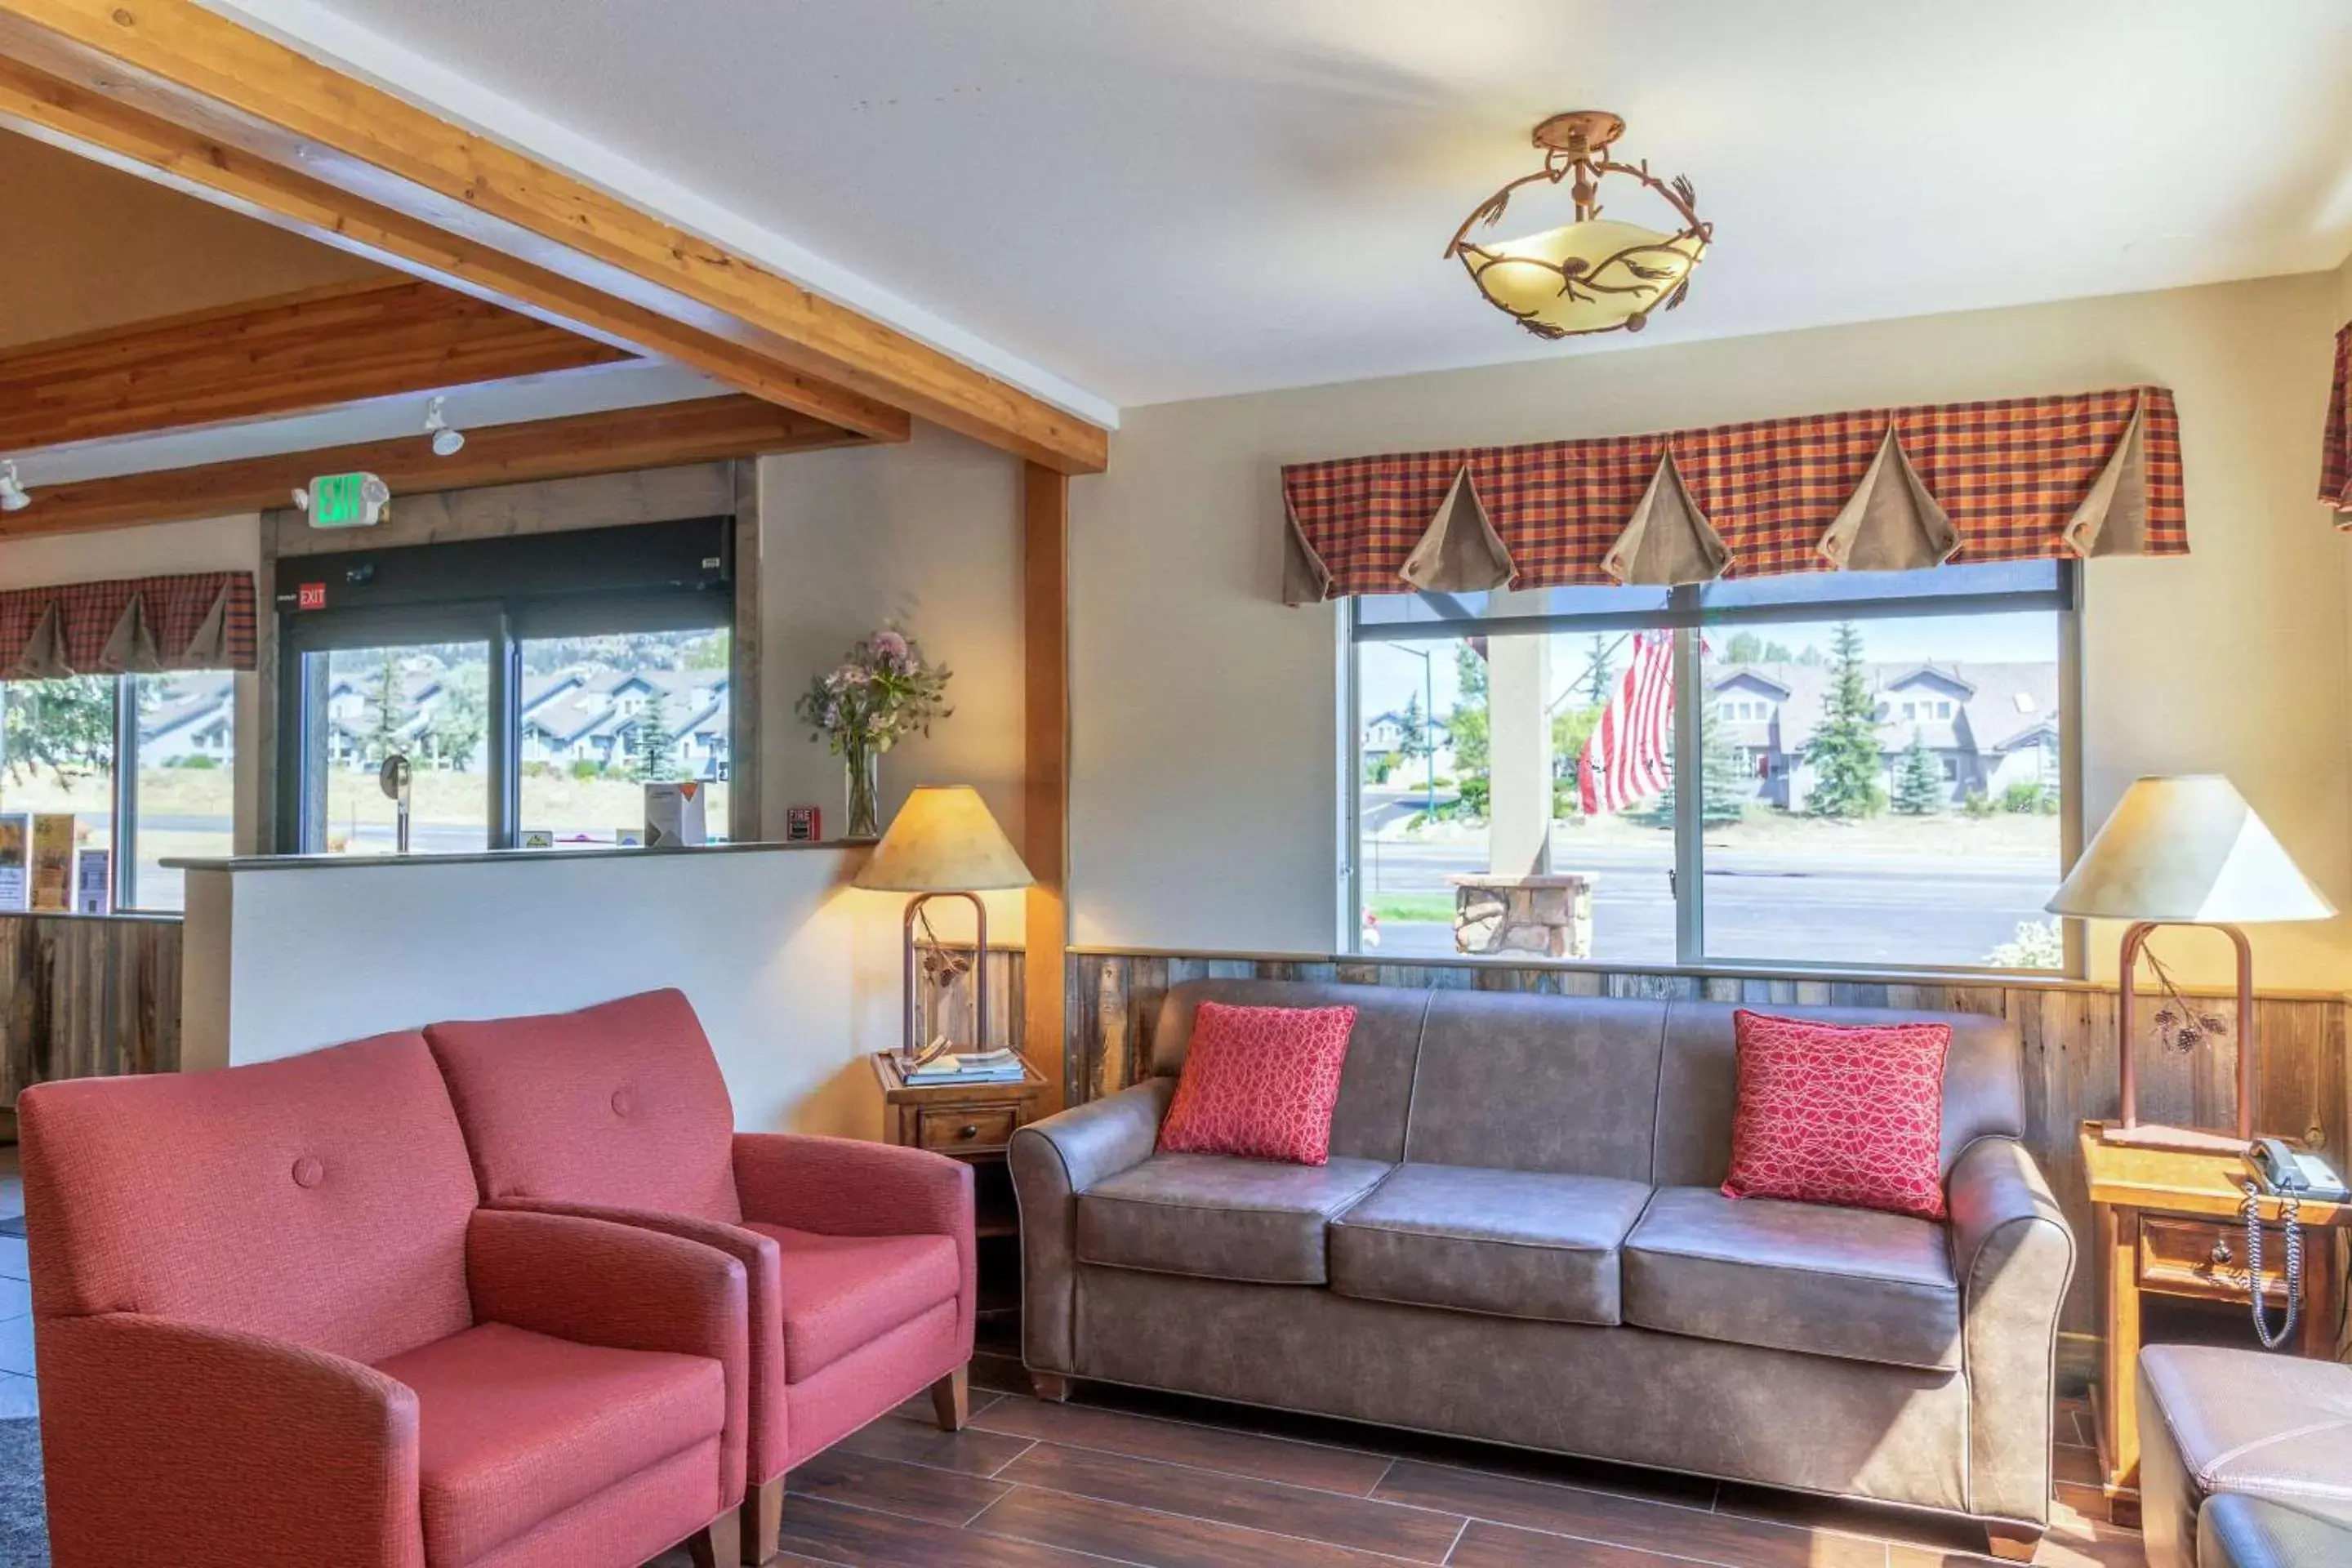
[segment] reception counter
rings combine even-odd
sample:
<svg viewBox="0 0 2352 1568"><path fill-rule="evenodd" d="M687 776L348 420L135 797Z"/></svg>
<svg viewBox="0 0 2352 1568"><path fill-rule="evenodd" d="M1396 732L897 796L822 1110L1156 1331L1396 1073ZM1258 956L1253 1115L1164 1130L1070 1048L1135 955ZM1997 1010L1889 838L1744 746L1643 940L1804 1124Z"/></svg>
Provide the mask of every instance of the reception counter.
<svg viewBox="0 0 2352 1568"><path fill-rule="evenodd" d="M189 1069L269 1060L337 1042L444 1019L564 1009L644 989L677 985L691 998L722 1064L741 1128L878 1136L880 1110L861 1057L898 1043L901 898L850 888L867 845L737 844L690 849L558 849L398 857L272 857L169 862L186 871L180 1064Z"/></svg>

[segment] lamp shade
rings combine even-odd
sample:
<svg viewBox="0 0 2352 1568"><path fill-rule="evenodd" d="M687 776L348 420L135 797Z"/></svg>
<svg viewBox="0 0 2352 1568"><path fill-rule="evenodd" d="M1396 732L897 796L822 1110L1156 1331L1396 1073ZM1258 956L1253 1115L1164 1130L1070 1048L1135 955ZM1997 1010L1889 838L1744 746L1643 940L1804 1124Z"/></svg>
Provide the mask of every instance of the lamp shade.
<svg viewBox="0 0 2352 1568"><path fill-rule="evenodd" d="M2318 920L2333 916L2336 909L2300 872L2285 850L2225 776L2142 777L2134 783L2046 907L2059 915L2188 923L2244 923Z"/></svg>
<svg viewBox="0 0 2352 1568"><path fill-rule="evenodd" d="M1647 312L1680 285L1706 251L1706 239L1695 235L1668 236L1617 220L1591 219L1518 239L1487 246L1465 245L1460 252L1465 268L1490 301L1514 316L1565 335L1613 330Z"/></svg>
<svg viewBox="0 0 2352 1568"><path fill-rule="evenodd" d="M978 794L971 785L917 787L897 815L853 884L863 889L916 893L979 891L1029 887L1034 879Z"/></svg>

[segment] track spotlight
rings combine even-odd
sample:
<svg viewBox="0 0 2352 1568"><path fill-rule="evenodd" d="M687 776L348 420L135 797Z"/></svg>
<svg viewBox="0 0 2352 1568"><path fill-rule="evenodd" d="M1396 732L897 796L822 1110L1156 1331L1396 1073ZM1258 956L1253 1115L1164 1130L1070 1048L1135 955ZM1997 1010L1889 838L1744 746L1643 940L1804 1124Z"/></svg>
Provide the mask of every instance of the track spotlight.
<svg viewBox="0 0 2352 1568"><path fill-rule="evenodd" d="M20 481L15 460L0 461L0 511L14 512L23 510L30 504L30 495Z"/></svg>
<svg viewBox="0 0 2352 1568"><path fill-rule="evenodd" d="M436 396L430 400L424 428L432 437L432 448L436 456L445 458L456 455L465 446L466 437L462 432L450 426L446 417L444 397Z"/></svg>

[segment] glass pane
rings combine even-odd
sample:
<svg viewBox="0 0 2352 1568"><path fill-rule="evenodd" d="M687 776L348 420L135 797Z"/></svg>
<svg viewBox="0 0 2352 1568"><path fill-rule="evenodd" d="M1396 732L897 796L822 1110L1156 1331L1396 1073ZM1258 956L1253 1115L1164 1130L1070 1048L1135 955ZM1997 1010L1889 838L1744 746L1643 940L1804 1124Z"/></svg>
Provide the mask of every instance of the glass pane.
<svg viewBox="0 0 2352 1568"><path fill-rule="evenodd" d="M488 846L488 644L476 641L313 653L304 658L305 693L313 707L304 732L310 752L304 760L310 853L388 855L396 848L396 807L378 784L378 771L386 755L407 754L413 766L411 850L419 854L480 851Z"/></svg>
<svg viewBox="0 0 2352 1568"><path fill-rule="evenodd" d="M2062 967L2059 925L2042 910L2061 879L2059 614L2027 613L1775 625L1709 633L1704 654L1705 942L1712 958L1901 966Z"/></svg>
<svg viewBox="0 0 2352 1568"><path fill-rule="evenodd" d="M1649 616L1666 609L1671 590L1654 586L1622 586L1602 584L1496 593L1368 595L1353 600L1357 627L1362 629L1474 618L1564 616Z"/></svg>
<svg viewBox="0 0 2352 1568"><path fill-rule="evenodd" d="M2063 590L2064 564L2057 561L2035 560L1948 565L1928 570L1904 572L1811 572L1748 578L1729 578L1704 584L1699 589L1700 603L1708 611L1824 605L1836 601L1903 600L2000 595L2056 596Z"/></svg>
<svg viewBox="0 0 2352 1568"><path fill-rule="evenodd" d="M1588 819L1578 789L1578 758L1632 659L1633 636L1614 633L1360 644L1358 653L1361 781L1357 862L1364 919L1358 946L1385 954L1564 957L1622 963L1667 963L1675 961L1674 839L1669 798L1655 795ZM1574 883L1518 883L1535 819L1549 825L1552 875ZM1514 809L1543 815L1524 818L1515 839L1507 823ZM1522 857L1517 868L1495 865L1496 852ZM1507 826L1498 836L1493 824L1498 809Z"/></svg>
<svg viewBox="0 0 2352 1568"><path fill-rule="evenodd" d="M555 844L614 843L622 833L641 835L645 825L644 784L657 781L698 781L704 784L706 835L713 843L726 838L731 732L730 693L730 633L723 629L522 640L520 828L527 843L548 834Z"/></svg>
<svg viewBox="0 0 2352 1568"><path fill-rule="evenodd" d="M234 853L234 680L226 671L130 677L138 719L137 772L126 856L130 859L129 905L136 910L177 910L183 908L183 872L158 864L164 858L226 857Z"/></svg>
<svg viewBox="0 0 2352 1568"><path fill-rule="evenodd" d="M0 814L70 814L74 818L74 849L107 850L112 843L115 749L115 678L104 676L6 682L0 692ZM35 901L44 908L71 908L78 868L68 864L57 869L45 892L37 887ZM31 883L42 883L41 868L29 861ZM10 907L26 907L11 889Z"/></svg>

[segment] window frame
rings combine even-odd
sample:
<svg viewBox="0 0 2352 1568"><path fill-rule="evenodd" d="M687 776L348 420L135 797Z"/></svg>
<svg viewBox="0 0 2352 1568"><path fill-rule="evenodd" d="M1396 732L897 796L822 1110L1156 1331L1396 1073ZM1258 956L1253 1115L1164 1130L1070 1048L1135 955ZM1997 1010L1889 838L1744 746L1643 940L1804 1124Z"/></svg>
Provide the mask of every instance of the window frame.
<svg viewBox="0 0 2352 1568"><path fill-rule="evenodd" d="M2084 575L2075 561L2060 559L2050 587L1807 596L1745 603L1713 602L1717 583L1669 589L1664 608L1502 616L1480 615L1451 595L1419 595L1438 614L1428 619L1366 622L1360 598L1348 599L1338 620L1344 721L1339 725L1345 787L1337 952L1362 955L1362 722L1358 670L1361 647L1369 643L1435 643L1486 637L1669 630L1674 636L1674 687L1679 694L1701 689L1701 637L1717 629L1848 620L1864 621L2044 611L2055 614L2057 629L2060 875L2071 870L2083 847L2082 650ZM1710 956L1705 936L1704 790L1675 790L1674 864L1675 955L1671 962L1624 963L1590 960L1453 955L1446 961L1586 970L1768 975L1921 974L2080 980L2088 973L2084 921L2061 918L2063 962L2057 970L1933 963L1891 967L1828 960ZM1707 702L1676 700L1672 739L1676 756L1699 756ZM1800 579L1734 580L1733 598L1754 582L1833 585L1833 574L1806 574Z"/></svg>

